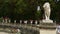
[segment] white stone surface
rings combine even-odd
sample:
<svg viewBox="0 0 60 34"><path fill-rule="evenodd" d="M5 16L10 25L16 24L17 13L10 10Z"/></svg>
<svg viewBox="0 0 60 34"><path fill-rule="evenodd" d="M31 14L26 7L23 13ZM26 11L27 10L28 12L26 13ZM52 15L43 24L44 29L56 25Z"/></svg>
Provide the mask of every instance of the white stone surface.
<svg viewBox="0 0 60 34"><path fill-rule="evenodd" d="M3 18L3 24L5 22Z"/></svg>
<svg viewBox="0 0 60 34"><path fill-rule="evenodd" d="M26 24L27 24L27 20L23 22L25 23Z"/></svg>
<svg viewBox="0 0 60 34"><path fill-rule="evenodd" d="M30 22L32 25L33 21L33 20L31 20Z"/></svg>
<svg viewBox="0 0 60 34"><path fill-rule="evenodd" d="M35 23L36 24L39 22L36 20Z"/></svg>
<svg viewBox="0 0 60 34"><path fill-rule="evenodd" d="M53 20L42 20L43 23L53 23Z"/></svg>
<svg viewBox="0 0 60 34"><path fill-rule="evenodd" d="M22 20L20 20L20 25L22 22Z"/></svg>
<svg viewBox="0 0 60 34"><path fill-rule="evenodd" d="M56 34L56 30L54 29L55 30L49 29L40 29L40 34Z"/></svg>
<svg viewBox="0 0 60 34"><path fill-rule="evenodd" d="M7 19L5 19L5 23L7 23Z"/></svg>
<svg viewBox="0 0 60 34"><path fill-rule="evenodd" d="M10 18L9 20L9 24L11 22Z"/></svg>
<svg viewBox="0 0 60 34"><path fill-rule="evenodd" d="M9 34L5 32L4 32L0 32L0 34Z"/></svg>
<svg viewBox="0 0 60 34"><path fill-rule="evenodd" d="M14 20L14 23L16 23L16 20Z"/></svg>

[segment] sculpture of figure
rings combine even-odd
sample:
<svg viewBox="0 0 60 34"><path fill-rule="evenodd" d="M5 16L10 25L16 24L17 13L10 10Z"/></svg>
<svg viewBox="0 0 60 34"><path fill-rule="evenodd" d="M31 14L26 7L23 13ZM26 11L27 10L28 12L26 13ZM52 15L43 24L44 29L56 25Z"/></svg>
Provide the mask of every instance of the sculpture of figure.
<svg viewBox="0 0 60 34"><path fill-rule="evenodd" d="M46 18L44 19L49 20L50 16L50 13L51 11L49 2L46 2L43 6L45 13L44 11L45 15L44 13L45 17Z"/></svg>
<svg viewBox="0 0 60 34"><path fill-rule="evenodd" d="M50 4L51 3L47 2L43 5L44 11L45 19L42 20L42 22L47 23L53 23L52 19L51 21L50 19L50 15L51 11Z"/></svg>

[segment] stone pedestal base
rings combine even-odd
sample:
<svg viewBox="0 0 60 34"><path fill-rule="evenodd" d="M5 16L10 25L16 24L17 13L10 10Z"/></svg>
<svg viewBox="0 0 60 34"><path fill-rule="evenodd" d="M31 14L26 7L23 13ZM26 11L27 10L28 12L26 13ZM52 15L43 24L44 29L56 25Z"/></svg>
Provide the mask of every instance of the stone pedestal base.
<svg viewBox="0 0 60 34"><path fill-rule="evenodd" d="M53 20L42 20L42 23L53 23Z"/></svg>

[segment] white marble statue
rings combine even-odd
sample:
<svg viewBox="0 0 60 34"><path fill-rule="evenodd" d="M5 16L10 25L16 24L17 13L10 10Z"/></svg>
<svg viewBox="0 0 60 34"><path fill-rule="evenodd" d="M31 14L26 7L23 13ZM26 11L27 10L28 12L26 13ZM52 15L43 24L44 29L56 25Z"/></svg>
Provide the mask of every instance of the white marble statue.
<svg viewBox="0 0 60 34"><path fill-rule="evenodd" d="M52 22L54 21L50 20L50 15L51 11L50 4L51 3L47 2L43 5L44 10L45 20L42 21L45 22Z"/></svg>
<svg viewBox="0 0 60 34"><path fill-rule="evenodd" d="M45 19L48 20L49 20L50 16L50 13L51 11L49 2L46 2L43 6L45 13Z"/></svg>

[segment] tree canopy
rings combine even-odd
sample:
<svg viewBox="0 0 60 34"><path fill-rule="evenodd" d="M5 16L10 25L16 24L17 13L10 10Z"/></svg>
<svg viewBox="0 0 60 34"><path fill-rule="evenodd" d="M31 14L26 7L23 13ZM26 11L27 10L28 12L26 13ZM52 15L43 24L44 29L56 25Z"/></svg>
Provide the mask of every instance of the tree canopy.
<svg viewBox="0 0 60 34"><path fill-rule="evenodd" d="M44 6L42 5L46 2L49 2L51 5L51 19L58 21L60 21L60 15L59 17L60 11L59 12L60 8L60 1L54 0L0 0L0 17L6 17L6 16L13 20L27 20L31 19L35 20L42 19L43 15L42 17L44 11L42 6ZM37 6L40 6L41 10L39 11L37 11Z"/></svg>

